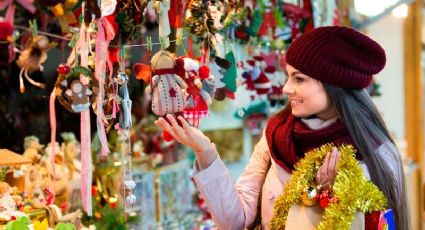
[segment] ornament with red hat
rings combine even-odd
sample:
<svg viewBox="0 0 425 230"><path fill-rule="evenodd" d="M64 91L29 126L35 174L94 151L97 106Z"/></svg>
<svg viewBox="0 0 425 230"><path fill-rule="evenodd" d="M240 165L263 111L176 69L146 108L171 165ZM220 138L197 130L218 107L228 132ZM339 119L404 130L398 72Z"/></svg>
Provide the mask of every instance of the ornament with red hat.
<svg viewBox="0 0 425 230"><path fill-rule="evenodd" d="M186 90L187 95L186 99L187 105L183 113L184 117L188 120L189 123L195 127L199 127L200 119L206 117L208 114L208 103L211 104L211 98L202 88L203 85L201 81L209 77L209 68L205 65L200 67L200 62L191 58L186 57L182 58L178 58L176 61L176 74L180 76L184 80L188 86Z"/></svg>
<svg viewBox="0 0 425 230"><path fill-rule="evenodd" d="M283 73L276 72L276 68L273 66L269 66L265 69L265 73L270 80L271 84L271 88L268 94L268 98L270 102L271 107L276 107L283 106L285 102L285 96L282 90L283 86L284 86L285 78Z"/></svg>
<svg viewBox="0 0 425 230"><path fill-rule="evenodd" d="M248 84L248 89L251 90L255 90L258 95L264 95L268 93L271 87L271 85L270 81L266 75L263 70L264 66L266 65L263 58L260 56L256 56L255 55L254 60L249 60L248 59L247 64L251 67L249 71L244 73L243 76L246 80L245 83Z"/></svg>

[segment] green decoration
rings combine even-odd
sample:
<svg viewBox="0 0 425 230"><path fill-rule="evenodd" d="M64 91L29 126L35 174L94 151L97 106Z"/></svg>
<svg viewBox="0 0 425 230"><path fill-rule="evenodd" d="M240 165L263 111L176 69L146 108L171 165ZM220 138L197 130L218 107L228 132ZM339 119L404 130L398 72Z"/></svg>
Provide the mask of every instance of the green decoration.
<svg viewBox="0 0 425 230"><path fill-rule="evenodd" d="M234 55L233 52L228 52L225 57L225 58L230 64L230 66L226 72L226 73L223 78L223 81L228 89L233 92L235 92L237 87L236 82L237 75L236 70L236 60Z"/></svg>
<svg viewBox="0 0 425 230"><path fill-rule="evenodd" d="M28 230L30 229L28 225L31 224L31 223L28 218L24 216L21 216L16 219L17 220L11 221L6 225L6 230Z"/></svg>
<svg viewBox="0 0 425 230"><path fill-rule="evenodd" d="M266 114L266 113L268 106L267 102L266 101L262 101L259 103L257 103L248 107L248 108L243 110L243 113L239 113L237 112L235 113L235 117L240 118L245 118L251 115L255 114L259 114L261 113Z"/></svg>
<svg viewBox="0 0 425 230"><path fill-rule="evenodd" d="M252 17L253 18L251 24L247 29L247 33L251 36L256 36L261 25L263 21L263 19L260 10L255 10Z"/></svg>
<svg viewBox="0 0 425 230"><path fill-rule="evenodd" d="M284 19L282 11L279 11L281 10L275 8L274 10L273 8L273 14L276 24L278 28L283 28L285 27L285 23L283 19Z"/></svg>
<svg viewBox="0 0 425 230"><path fill-rule="evenodd" d="M56 225L54 229L57 230L76 230L76 226L74 224L70 223L60 223Z"/></svg>

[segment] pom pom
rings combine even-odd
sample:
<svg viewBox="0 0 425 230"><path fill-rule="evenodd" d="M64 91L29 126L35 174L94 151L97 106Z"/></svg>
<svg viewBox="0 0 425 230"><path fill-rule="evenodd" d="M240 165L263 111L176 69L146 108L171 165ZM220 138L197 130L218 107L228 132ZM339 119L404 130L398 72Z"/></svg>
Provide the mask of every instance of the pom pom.
<svg viewBox="0 0 425 230"><path fill-rule="evenodd" d="M205 79L209 78L210 74L210 70L208 66L201 66L198 71L199 75L199 76L201 79Z"/></svg>
<svg viewBox="0 0 425 230"><path fill-rule="evenodd" d="M196 60L189 58L184 58L184 69L187 71L192 71L190 70L198 71L199 67L199 62Z"/></svg>

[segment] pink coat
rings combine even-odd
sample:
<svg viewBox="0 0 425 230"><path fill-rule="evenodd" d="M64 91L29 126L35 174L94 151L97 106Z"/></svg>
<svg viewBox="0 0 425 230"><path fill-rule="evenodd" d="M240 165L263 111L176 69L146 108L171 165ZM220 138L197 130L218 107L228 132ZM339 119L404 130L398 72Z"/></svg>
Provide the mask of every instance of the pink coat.
<svg viewBox="0 0 425 230"><path fill-rule="evenodd" d="M223 162L219 157L207 168L194 174L194 178L198 188L205 199L215 222L219 228L225 230L230 229L241 230L250 225L255 220L257 209L257 205L260 189L262 189L261 213L263 229L270 229L270 222L273 216L273 206L276 199L281 193L284 187L291 175L282 168L271 158L267 142L264 135L256 145L250 160L243 172L235 184L229 171ZM319 222L323 212L320 206L307 207L302 205L292 207L289 212L286 226L286 230L295 229L314 229ZM392 167L397 175L401 175L401 171L397 171L399 159L390 156L391 146L384 143L378 150L379 154L386 154L389 163ZM362 213L357 213L351 229L364 229L364 218ZM367 178L370 178L366 165L360 161L360 164ZM267 173L269 160L272 163ZM396 180L401 181L399 176ZM197 167L197 161L194 166ZM265 179L263 187L262 182Z"/></svg>

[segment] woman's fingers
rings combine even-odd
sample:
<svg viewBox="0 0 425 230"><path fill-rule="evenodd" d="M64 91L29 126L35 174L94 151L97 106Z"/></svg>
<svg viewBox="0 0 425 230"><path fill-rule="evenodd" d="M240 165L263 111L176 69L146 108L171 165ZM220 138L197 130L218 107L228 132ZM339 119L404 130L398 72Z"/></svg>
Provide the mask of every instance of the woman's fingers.
<svg viewBox="0 0 425 230"><path fill-rule="evenodd" d="M320 179L319 184L324 185L326 185L328 182L328 169L327 169L328 167L330 155L330 153L327 153L323 163L321 167L319 169Z"/></svg>
<svg viewBox="0 0 425 230"><path fill-rule="evenodd" d="M179 125L173 115L169 114L166 115L168 120L170 121L171 125L171 126L175 132L177 136L183 139L187 138L186 137L186 134L182 127Z"/></svg>
<svg viewBox="0 0 425 230"><path fill-rule="evenodd" d="M158 118L157 122L156 120L155 123L155 124L162 128L162 129L166 131L174 138L176 137L176 135L173 129L167 121L163 118Z"/></svg>
<svg viewBox="0 0 425 230"><path fill-rule="evenodd" d="M339 153L337 148L335 147L334 146L332 153L330 155L328 166L327 168L328 172L327 172L329 179L331 182L335 179L336 175L336 164L338 159Z"/></svg>

